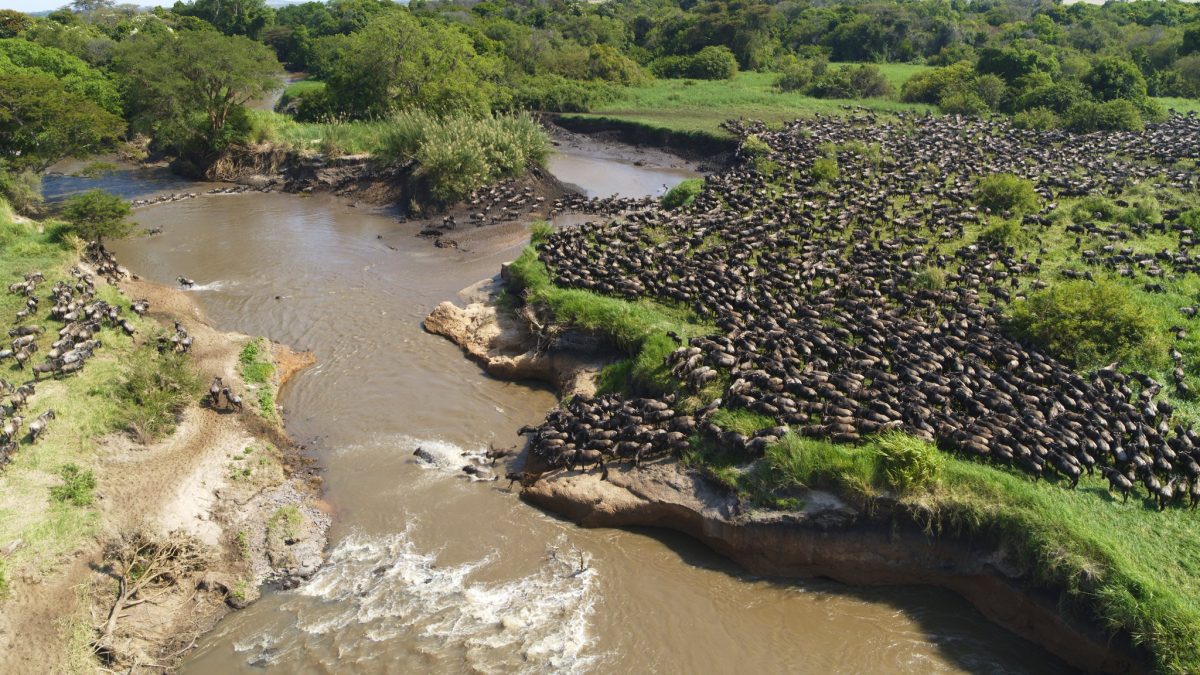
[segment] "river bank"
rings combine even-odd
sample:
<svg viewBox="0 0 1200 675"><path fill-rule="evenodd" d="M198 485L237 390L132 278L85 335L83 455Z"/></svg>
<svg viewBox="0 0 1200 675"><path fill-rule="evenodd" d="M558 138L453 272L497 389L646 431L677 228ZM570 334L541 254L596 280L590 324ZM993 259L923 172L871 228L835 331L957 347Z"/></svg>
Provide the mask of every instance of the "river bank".
<svg viewBox="0 0 1200 675"><path fill-rule="evenodd" d="M73 265L92 273L101 296L128 309L130 298L149 300L151 311L138 322L134 341L102 336L105 348L80 376L40 382L29 402L31 411L58 410L45 441L23 444L0 476L5 594L0 620L0 659L11 672L93 670L98 656L108 667L141 668L170 666L227 612L255 600L263 583L294 584L314 573L322 559L329 517L319 498L319 481L283 429L274 410L236 412L204 405L198 395L183 407L169 435L132 434L93 398L125 385L138 354L160 332L180 325L193 340L187 366L201 378L221 377L234 391L279 391L298 370L312 364L312 357L275 344L268 364L272 373L256 385L243 379L248 336L215 330L189 295L132 277L109 285L84 262L67 252L51 266L40 267L48 278L57 278ZM169 545L188 554L166 581L125 599L117 591L126 581L118 561L135 537L155 551ZM77 506L57 504L50 495L64 461L96 486ZM24 269L18 259L7 263Z"/></svg>
<svg viewBox="0 0 1200 675"><path fill-rule="evenodd" d="M516 500L503 482L463 473L465 464L496 472L484 456L490 444L503 449L519 443L518 427L537 423L556 402L555 393L537 382L511 383L486 375L447 340L423 332L420 321L439 303L513 259L529 241L528 225L519 221L478 228L459 225L457 250L438 249L419 237L424 221L397 221L395 212L323 193L240 192L206 194L221 184L183 186L198 196L135 210L137 225L162 234L112 243L118 259L150 280L169 285L181 274L198 282L186 295L201 304L213 325L313 350L319 362L281 392L287 429L320 464L325 497L333 511L328 561L312 579L291 592L269 588L261 599L217 624L183 660L184 673L256 672L263 667L303 669L388 666L427 670L585 671L599 669L728 670L741 667L852 670L885 666L897 672L964 672L995 667L1024 672L1060 672L1061 664L1041 650L1001 632L952 594L912 588L858 589L823 582L756 579L699 544L665 532L579 529ZM572 156L576 183L592 195L645 199L681 178L679 171L632 150L626 158ZM134 198L151 198L165 190L136 172L111 179L111 189ZM563 213L553 218L559 224L583 222L595 215ZM47 190L67 191L75 179L55 178ZM804 626L803 632L778 633L781 626ZM698 642L713 646L702 652L691 648Z"/></svg>
<svg viewBox="0 0 1200 675"><path fill-rule="evenodd" d="M789 494L802 508L792 511L763 510L704 468L670 458L640 466L614 465L604 472L551 467L523 453L514 464L512 479L521 481L520 499L586 528L665 528L688 535L755 574L773 577L823 578L859 586L918 585L940 587L960 595L998 625L1038 645L1081 671L1112 673L1150 672L1150 655L1131 644L1127 636L1114 637L1064 601L1063 589L1051 584L1001 538L964 535L932 505L918 509L889 497L865 502L840 496L834 491L802 489ZM497 307L498 299L521 292L506 263L499 278L466 289L459 295L465 307L443 302L426 319L425 328L454 342L493 376L515 380L535 379L555 386L563 398L596 395L599 374L625 355L602 335L556 321L551 313L538 315L531 307Z"/></svg>

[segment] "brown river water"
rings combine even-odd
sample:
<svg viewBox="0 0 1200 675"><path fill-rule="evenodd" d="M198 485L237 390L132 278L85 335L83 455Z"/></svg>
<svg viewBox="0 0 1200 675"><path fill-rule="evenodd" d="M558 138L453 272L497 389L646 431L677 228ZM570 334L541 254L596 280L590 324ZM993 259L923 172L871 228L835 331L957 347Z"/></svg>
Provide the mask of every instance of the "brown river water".
<svg viewBox="0 0 1200 675"><path fill-rule="evenodd" d="M450 342L422 331L421 320L436 304L495 272L527 242L523 227L496 226L459 251L437 249L387 212L353 207L335 197L253 193L207 196L135 211L140 225L165 229L163 235L114 243L119 261L146 278L169 284L180 274L197 280L195 295L215 325L316 351L319 363L290 382L281 396L288 431L318 458L335 516L328 562L311 581L292 591L268 591L260 601L220 622L183 664L184 673L601 672L721 673L726 672L975 673L1063 672L1062 663L992 624L955 595L923 588L855 589L831 582L758 579L683 536L659 531L583 530L522 503L504 482L471 481L461 474L462 454L517 442L516 428L539 421L557 400L549 389L490 379ZM618 161L571 149L550 163L557 176L594 194L655 194L686 176L686 170ZM104 179L129 197L179 189L167 175L134 172ZM47 179L49 193L91 186L76 179ZM420 445L439 460L422 465L412 455Z"/></svg>

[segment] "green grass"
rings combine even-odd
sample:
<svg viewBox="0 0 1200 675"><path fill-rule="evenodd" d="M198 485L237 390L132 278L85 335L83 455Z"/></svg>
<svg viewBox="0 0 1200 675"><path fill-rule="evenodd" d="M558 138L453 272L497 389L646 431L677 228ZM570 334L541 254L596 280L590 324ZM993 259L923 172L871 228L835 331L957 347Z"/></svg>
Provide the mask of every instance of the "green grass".
<svg viewBox="0 0 1200 675"><path fill-rule="evenodd" d="M590 114L575 116L612 119L681 132L698 132L725 138L730 136L718 126L727 120L742 118L761 120L770 123L780 123L818 113L833 115L847 114L841 107L846 105L861 106L880 112L925 111L930 107L884 99L845 100L812 98L798 93L781 93L774 87L775 73L741 72L732 80L712 81L661 79L648 86L626 88L620 98L598 107ZM887 78L897 87L913 73L926 67L907 64L882 64L881 69Z"/></svg>
<svg viewBox="0 0 1200 675"><path fill-rule="evenodd" d="M276 107L278 109L283 109L291 100L319 93L324 91L325 87L325 83L317 80L312 80L304 79L288 84L285 88Z"/></svg>
<svg viewBox="0 0 1200 675"><path fill-rule="evenodd" d="M296 505L287 505L277 509L268 520L267 527L268 533L281 537L285 540L297 539L300 533L300 529L303 524L303 516Z"/></svg>
<svg viewBox="0 0 1200 675"><path fill-rule="evenodd" d="M1035 482L1015 471L944 455L928 443L895 433L855 447L790 435L768 449L765 459L754 465L738 467L714 454L700 457L717 475L759 505L795 498L796 487L829 489L870 511L872 502L885 494L898 498L897 511L933 533L991 541L1038 584L1065 591L1065 605L1111 630L1123 630L1151 651L1161 672L1196 672L1200 658L1200 515L1180 508L1157 513L1143 492L1125 504L1108 492L1105 479L1085 476L1074 491L1055 481Z"/></svg>
<svg viewBox="0 0 1200 675"><path fill-rule="evenodd" d="M661 206L665 209L672 210L690 205L701 191L704 185L703 179L694 178L684 180L668 191L660 200Z"/></svg>
<svg viewBox="0 0 1200 675"><path fill-rule="evenodd" d="M243 380L251 394L260 415L265 419L274 420L278 416L275 404L277 385L274 380L275 368L271 355L269 343L263 338L256 338L247 343L239 354L239 369Z"/></svg>
<svg viewBox="0 0 1200 675"><path fill-rule="evenodd" d="M1153 99L1167 109L1173 109L1180 113L1185 114L1189 112L1200 112L1200 99L1195 99L1171 97L1157 97Z"/></svg>
<svg viewBox="0 0 1200 675"><path fill-rule="evenodd" d="M90 470L86 470L73 463L68 463L58 471L63 483L50 488L50 495L53 500L60 503L69 503L79 507L87 507L93 503L96 481L94 473Z"/></svg>
<svg viewBox="0 0 1200 675"><path fill-rule="evenodd" d="M611 338L617 347L629 354L632 359L626 370L610 370L603 385L619 389L613 375L623 375L629 378L628 386L653 393L663 393L675 389L676 385L664 362L667 355L678 346L667 334L674 331L682 340L715 332L715 326L696 319L692 312L644 299L629 301L578 289L564 289L553 284L534 247L530 245L510 267L515 290L524 292L526 301L549 307L559 323Z"/></svg>
<svg viewBox="0 0 1200 675"><path fill-rule="evenodd" d="M119 399L117 389L128 371L130 355L135 351L134 342L119 330L105 329L99 336L103 346L80 373L58 380L42 380L26 417L31 418L50 408L57 412L43 437L34 444L23 443L10 464L0 471L0 541L23 540L23 544L6 562L12 576L46 573L54 568L97 530L99 518L95 511L72 500L58 501L51 496L53 488L64 484L60 471L65 465L74 464L83 472L98 469L97 438L123 428L129 408ZM42 297L55 281L68 278L66 272L78 257L71 245L58 236L54 223L45 225L15 220L5 203L0 200L0 287L20 280L25 273L39 269L47 278L38 290ZM23 303L19 296L0 292L0 335L5 334ZM124 308L125 314L144 335L152 324L130 313L129 302L111 287L101 286L98 296ZM11 362L0 365L0 376L11 381L24 381L22 374ZM41 313L29 321L50 328L60 325L48 318L49 304L43 301ZM52 329L38 343L44 354L56 335Z"/></svg>

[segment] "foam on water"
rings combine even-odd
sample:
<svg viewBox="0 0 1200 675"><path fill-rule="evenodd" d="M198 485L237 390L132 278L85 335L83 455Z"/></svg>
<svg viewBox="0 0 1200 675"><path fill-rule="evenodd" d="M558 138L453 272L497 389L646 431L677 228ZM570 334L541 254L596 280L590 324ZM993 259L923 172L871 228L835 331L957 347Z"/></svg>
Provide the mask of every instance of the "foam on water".
<svg viewBox="0 0 1200 675"><path fill-rule="evenodd" d="M456 670L464 664L479 672L582 672L597 661L597 655L586 653L591 643L589 624L593 611L596 570L588 568L580 570L574 554L558 556L552 546L543 562L528 575L508 581L472 581L472 575L492 563L494 553L464 564L439 566L436 554L417 550L407 531L385 537L350 536L331 552L327 565L296 592L300 597L284 605L296 613L295 627L310 638L333 637L339 644L333 659L372 659L383 651L371 644L392 641L406 644L422 658L432 658ZM247 652L247 664L274 665L295 648L293 632L275 630L267 634L248 636L234 646L240 652Z"/></svg>
<svg viewBox="0 0 1200 675"><path fill-rule="evenodd" d="M197 284L193 286L185 288L182 290L197 292L208 292L217 291L238 285L236 281L225 281L219 280L204 284Z"/></svg>

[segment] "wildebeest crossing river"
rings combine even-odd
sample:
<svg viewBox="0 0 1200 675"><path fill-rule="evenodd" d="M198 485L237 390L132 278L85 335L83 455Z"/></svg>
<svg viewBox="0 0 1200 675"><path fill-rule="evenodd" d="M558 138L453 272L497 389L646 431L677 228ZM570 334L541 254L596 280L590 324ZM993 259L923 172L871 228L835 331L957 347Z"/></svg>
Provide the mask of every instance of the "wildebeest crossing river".
<svg viewBox="0 0 1200 675"><path fill-rule="evenodd" d="M755 579L692 541L659 532L579 529L523 504L499 482L475 482L462 475L463 454L518 443L517 428L539 422L556 401L553 391L489 379L450 342L423 332L420 320L438 303L494 273L528 241L523 225L497 226L467 250L437 249L415 235L420 226L331 197L252 193L195 198L138 210L137 223L163 234L114 244L120 263L149 279L170 284L179 275L194 279L199 301L216 327L264 336L317 353L318 365L290 382L282 397L289 432L319 459L334 517L329 564L310 581L296 590L272 592L246 610L233 614L202 640L183 668L188 673L248 672L263 668L283 672L633 671L638 672L1062 672L1061 663L996 627L955 596L926 589L852 589L833 584ZM589 155L586 149L571 148L557 161L567 180L595 195L638 191L627 180L635 175L642 194L655 194L687 172Z"/></svg>

